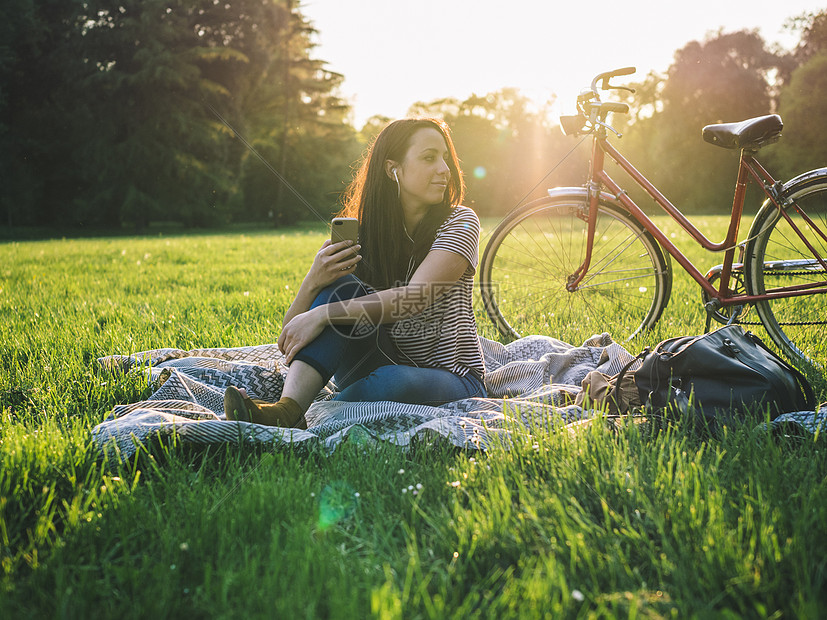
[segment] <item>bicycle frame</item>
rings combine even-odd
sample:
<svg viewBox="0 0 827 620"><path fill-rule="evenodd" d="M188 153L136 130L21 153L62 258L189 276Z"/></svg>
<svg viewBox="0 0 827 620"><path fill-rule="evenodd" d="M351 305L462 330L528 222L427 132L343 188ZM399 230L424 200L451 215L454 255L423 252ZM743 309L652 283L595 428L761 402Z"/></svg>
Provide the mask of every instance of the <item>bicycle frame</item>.
<svg viewBox="0 0 827 620"><path fill-rule="evenodd" d="M709 296L723 306L740 305L778 298L827 293L825 282L819 282L771 289L760 295L737 294L729 289L736 250L740 247L737 240L743 209L747 183L751 178L760 184L766 196L775 206L808 248L821 267L827 270L827 262L809 242L779 203L779 184L755 158L753 152L743 150L741 154L730 222L725 239L719 243L711 241L699 230L641 173L617 150L608 141L605 127L601 126L595 131L590 172L587 188L589 197L588 236L586 254L583 264L568 278L567 289L573 292L587 273L591 261L600 190L604 186L683 268L702 288ZM724 260L720 275L720 282L718 290L670 240L603 168L606 154L652 197L654 201L700 245L707 250L715 252L724 251ZM827 240L824 231L807 218L807 222L819 235Z"/></svg>

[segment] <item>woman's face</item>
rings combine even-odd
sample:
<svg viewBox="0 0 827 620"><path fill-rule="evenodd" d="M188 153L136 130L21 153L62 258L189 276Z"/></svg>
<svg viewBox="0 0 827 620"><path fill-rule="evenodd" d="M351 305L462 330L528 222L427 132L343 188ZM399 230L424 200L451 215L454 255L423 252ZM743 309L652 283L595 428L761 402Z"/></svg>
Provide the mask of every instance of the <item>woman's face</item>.
<svg viewBox="0 0 827 620"><path fill-rule="evenodd" d="M399 184L400 198L404 208L413 210L441 203L450 179L450 169L447 162L450 156L444 137L437 129L429 127L419 128L412 136L409 147L401 164L395 167Z"/></svg>

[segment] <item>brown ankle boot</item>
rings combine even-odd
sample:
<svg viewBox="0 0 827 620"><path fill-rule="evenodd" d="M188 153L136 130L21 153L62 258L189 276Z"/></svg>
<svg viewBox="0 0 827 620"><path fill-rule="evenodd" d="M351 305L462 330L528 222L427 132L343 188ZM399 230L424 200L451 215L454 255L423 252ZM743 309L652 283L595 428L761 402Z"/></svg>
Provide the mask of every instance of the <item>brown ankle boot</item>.
<svg viewBox="0 0 827 620"><path fill-rule="evenodd" d="M276 403L269 403L258 399L252 400L241 393L237 388L230 386L225 390L224 403L225 416L228 420L249 422L263 425L293 428L306 429L307 427L304 411L298 403L288 397L283 397Z"/></svg>
<svg viewBox="0 0 827 620"><path fill-rule="evenodd" d="M302 407L295 401L288 397L282 397L277 403L256 405L255 403L251 403L254 408L252 412L254 422L267 425L291 428L307 429L307 424Z"/></svg>
<svg viewBox="0 0 827 620"><path fill-rule="evenodd" d="M223 404L226 419L232 421L239 421L252 422L252 415L248 408L248 403L252 404L249 398L245 397L242 392L233 386L229 386L225 391Z"/></svg>

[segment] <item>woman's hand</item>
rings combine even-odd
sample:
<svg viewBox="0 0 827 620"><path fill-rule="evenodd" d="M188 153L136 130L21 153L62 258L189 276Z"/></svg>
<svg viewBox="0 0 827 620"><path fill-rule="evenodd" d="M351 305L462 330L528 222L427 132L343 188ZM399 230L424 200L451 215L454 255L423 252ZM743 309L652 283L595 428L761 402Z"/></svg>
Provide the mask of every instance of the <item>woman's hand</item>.
<svg viewBox="0 0 827 620"><path fill-rule="evenodd" d="M301 313L292 318L283 328L277 342L279 348L284 355L286 363L290 364L297 353L315 339L323 330L327 323L323 305L305 312Z"/></svg>
<svg viewBox="0 0 827 620"><path fill-rule="evenodd" d="M344 275L354 272L355 265L363 258L357 253L361 248L359 244L351 245L349 240L333 243L328 238L316 255L306 277L312 288L317 291L331 284Z"/></svg>

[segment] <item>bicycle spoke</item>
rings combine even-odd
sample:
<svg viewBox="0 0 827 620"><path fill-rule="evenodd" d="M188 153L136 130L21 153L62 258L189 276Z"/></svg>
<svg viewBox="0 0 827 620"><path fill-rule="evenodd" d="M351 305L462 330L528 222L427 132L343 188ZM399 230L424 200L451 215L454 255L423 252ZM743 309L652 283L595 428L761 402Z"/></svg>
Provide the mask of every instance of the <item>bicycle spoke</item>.
<svg viewBox="0 0 827 620"><path fill-rule="evenodd" d="M555 330L550 334L572 343L579 344L593 333L612 331L619 338L627 337L653 321L653 313L660 312L666 287L662 283L671 276L656 245L622 212L600 210L596 224L592 256L584 277L575 291L567 291L567 281L582 266L587 250L587 222L580 215L587 212L582 203L548 200L540 200L541 208L527 210L526 215L508 223L508 233L495 234L483 258L481 282L483 278L495 289L486 292L486 309L504 333L515 333L512 325L533 324L535 330Z"/></svg>
<svg viewBox="0 0 827 620"><path fill-rule="evenodd" d="M783 291L786 287L827 284L827 276L820 261L827 255L827 245L822 229L827 221L827 176L811 180L802 186L788 188L797 206L787 209L792 224L773 206L764 207L756 217L751 237L756 235L756 240L748 245L750 284L751 292L759 294L770 291ZM817 327L827 323L823 294L813 294L778 298L756 303L756 310L773 341L791 358L805 359L823 365L827 359L823 335ZM805 242L800 235L807 236ZM820 268L813 269L814 264Z"/></svg>

